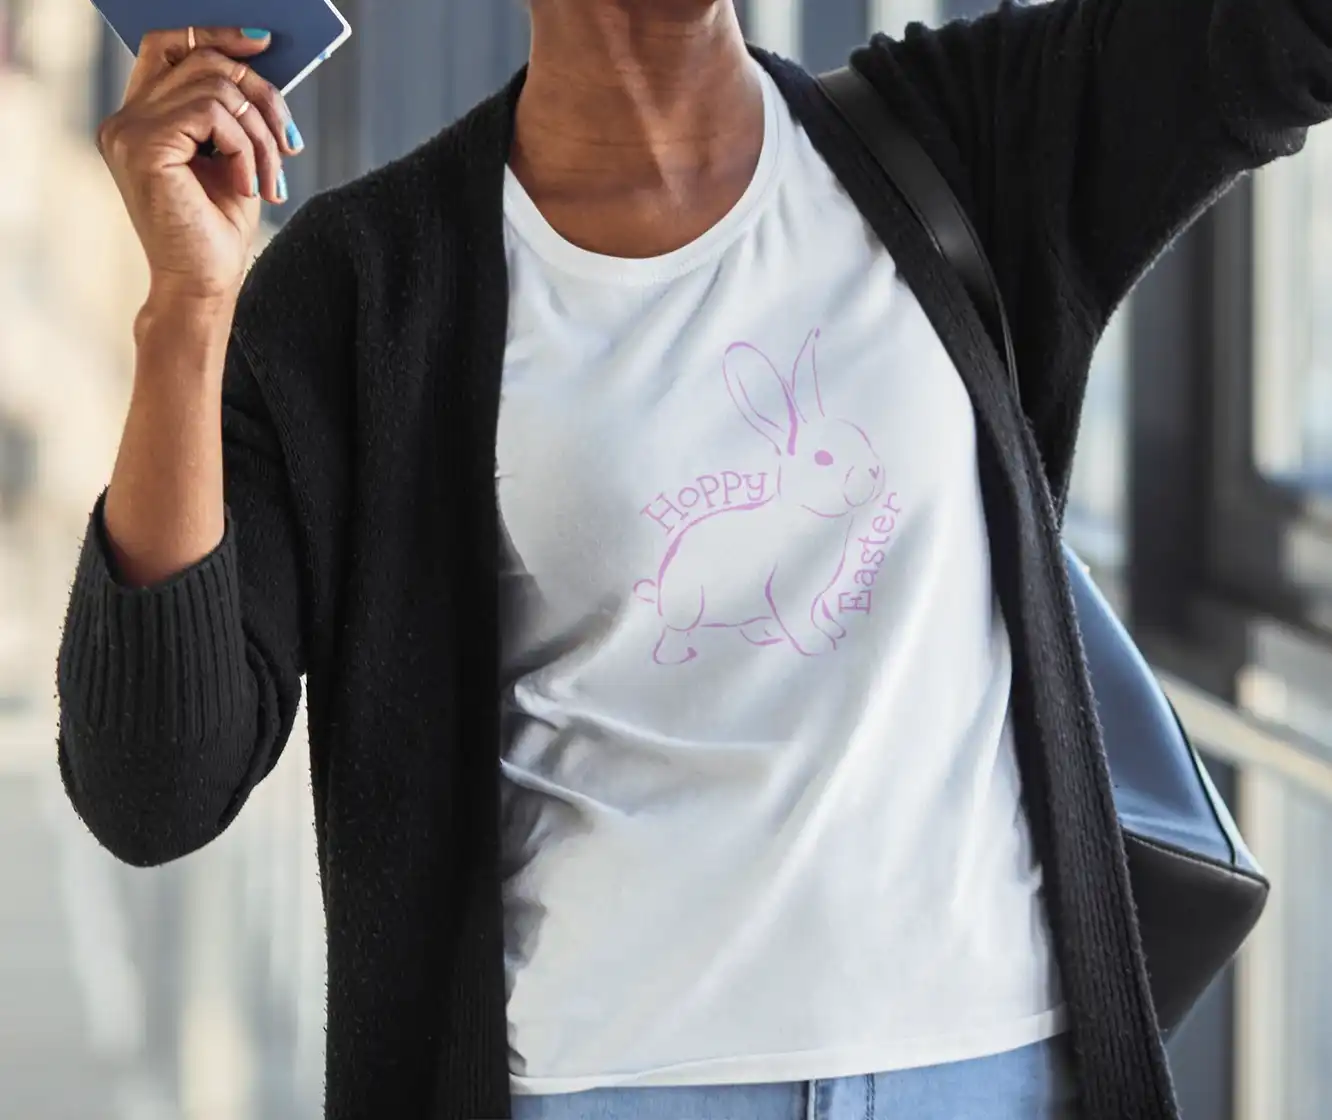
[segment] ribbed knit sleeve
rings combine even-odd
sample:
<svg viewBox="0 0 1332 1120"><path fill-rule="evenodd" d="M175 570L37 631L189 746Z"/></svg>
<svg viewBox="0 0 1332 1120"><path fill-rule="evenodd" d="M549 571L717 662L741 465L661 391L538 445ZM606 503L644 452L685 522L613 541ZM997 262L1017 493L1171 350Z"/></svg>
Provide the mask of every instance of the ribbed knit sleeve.
<svg viewBox="0 0 1332 1120"><path fill-rule="evenodd" d="M60 714L59 761L67 792L82 819L106 848L132 865L157 865L196 850L222 833L282 753L294 722L315 623L317 588L330 586L346 500L339 479L346 474L345 417L340 407L351 359L349 304L355 299L340 213L319 198L294 217L255 264L242 293L222 387L225 535L214 552L159 585L135 589L118 580L98 501L93 511L70 596L57 673Z"/></svg>
<svg viewBox="0 0 1332 1120"><path fill-rule="evenodd" d="M93 510L74 582L59 670L61 682L80 720L130 742L147 738L201 740L216 736L220 728L253 702L244 674L244 635L242 630L234 528L228 516L224 539L212 553L164 583L147 589L125 586L117 579L103 521L104 494ZM165 701L155 708L123 705L123 697L143 690Z"/></svg>
<svg viewBox="0 0 1332 1120"><path fill-rule="evenodd" d="M61 715L60 762L68 793L93 833L116 854L134 865L158 864L196 849L219 833L252 783L258 699L256 681L247 664L234 530L229 518L224 540L210 555L159 586L139 589L118 582L102 524L102 498L90 519L71 594L58 668Z"/></svg>

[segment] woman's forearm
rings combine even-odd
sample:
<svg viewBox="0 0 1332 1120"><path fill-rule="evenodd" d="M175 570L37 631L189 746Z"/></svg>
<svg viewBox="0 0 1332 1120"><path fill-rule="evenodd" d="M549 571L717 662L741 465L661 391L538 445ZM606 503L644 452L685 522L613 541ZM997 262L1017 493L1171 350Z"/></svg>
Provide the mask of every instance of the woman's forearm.
<svg viewBox="0 0 1332 1120"><path fill-rule="evenodd" d="M153 294L135 322L136 366L129 410L104 507L105 530L122 581L139 587L154 585L190 567L216 548L224 534L223 460L221 422L221 395L224 364L235 302L203 303Z"/></svg>

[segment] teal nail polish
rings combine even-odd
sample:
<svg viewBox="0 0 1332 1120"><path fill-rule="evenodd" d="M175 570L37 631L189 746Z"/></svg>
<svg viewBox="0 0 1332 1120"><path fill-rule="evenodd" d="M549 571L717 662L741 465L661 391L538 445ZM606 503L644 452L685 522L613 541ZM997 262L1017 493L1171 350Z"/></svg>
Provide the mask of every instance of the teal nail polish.
<svg viewBox="0 0 1332 1120"><path fill-rule="evenodd" d="M288 121L286 125L285 135L289 147L293 150L298 150L304 148L304 141L300 131L294 121Z"/></svg>
<svg viewBox="0 0 1332 1120"><path fill-rule="evenodd" d="M286 201L288 197L288 186L284 170L279 170L277 178L277 192L278 200L282 202Z"/></svg>
<svg viewBox="0 0 1332 1120"><path fill-rule="evenodd" d="M251 197L257 197L260 192L260 182L257 175L253 177L251 193Z"/></svg>
<svg viewBox="0 0 1332 1120"><path fill-rule="evenodd" d="M268 38L270 33L268 30L257 28L242 28L241 32L244 37L255 40L260 40Z"/></svg>

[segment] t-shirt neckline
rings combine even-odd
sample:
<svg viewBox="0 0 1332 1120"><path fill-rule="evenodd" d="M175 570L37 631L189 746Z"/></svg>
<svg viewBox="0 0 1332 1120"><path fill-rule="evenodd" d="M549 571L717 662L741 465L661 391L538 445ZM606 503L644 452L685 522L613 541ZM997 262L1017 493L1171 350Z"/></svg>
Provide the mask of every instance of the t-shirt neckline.
<svg viewBox="0 0 1332 1120"><path fill-rule="evenodd" d="M788 114L780 112L781 96L773 80L756 60L752 64L760 79L764 110L764 136L758 163L748 186L736 203L720 220L693 241L672 252L648 258L624 258L591 252L570 242L550 225L510 167L505 170L504 207L506 222L536 255L560 270L587 280L621 284L652 284L673 280L720 256L756 218L775 189L784 151L789 148L785 132L793 126Z"/></svg>

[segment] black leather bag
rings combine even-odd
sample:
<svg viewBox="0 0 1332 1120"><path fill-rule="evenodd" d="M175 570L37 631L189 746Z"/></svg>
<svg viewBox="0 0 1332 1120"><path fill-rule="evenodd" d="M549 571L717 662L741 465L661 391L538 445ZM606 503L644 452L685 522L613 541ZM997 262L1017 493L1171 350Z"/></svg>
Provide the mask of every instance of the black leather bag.
<svg viewBox="0 0 1332 1120"><path fill-rule="evenodd" d="M1063 545L1127 849L1130 875L1159 1021L1166 1032L1177 1027L1214 978L1234 956L1259 919L1270 889L1151 669L1075 554ZM992 337L1000 344L1014 391L1019 391L1013 342L998 285L970 220L928 154L862 75L847 67L819 77L821 90L868 150L963 283Z"/></svg>

